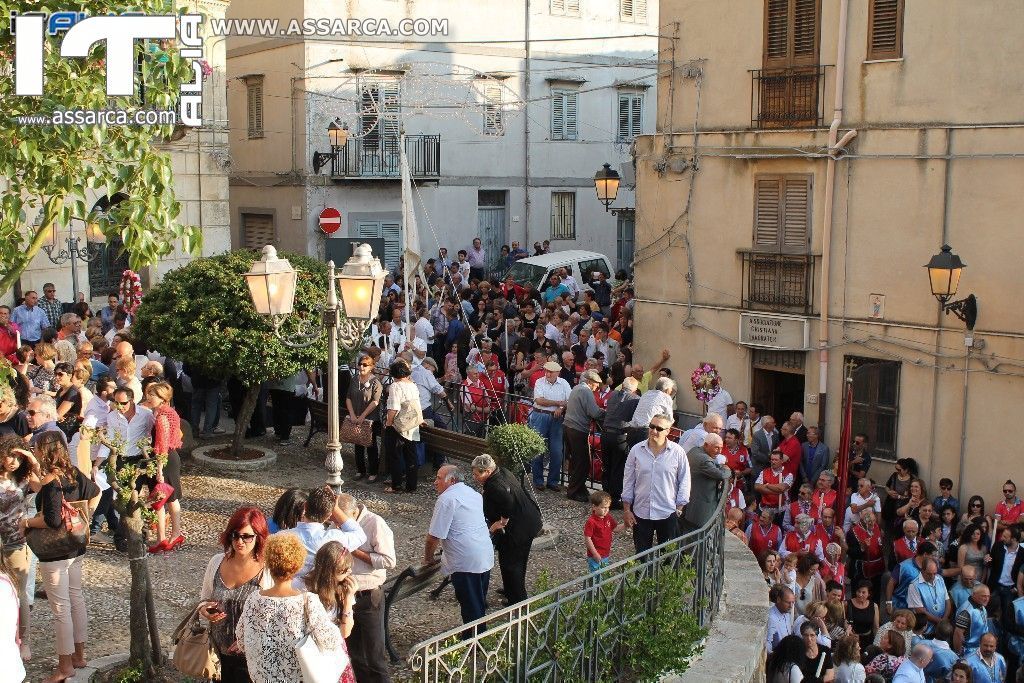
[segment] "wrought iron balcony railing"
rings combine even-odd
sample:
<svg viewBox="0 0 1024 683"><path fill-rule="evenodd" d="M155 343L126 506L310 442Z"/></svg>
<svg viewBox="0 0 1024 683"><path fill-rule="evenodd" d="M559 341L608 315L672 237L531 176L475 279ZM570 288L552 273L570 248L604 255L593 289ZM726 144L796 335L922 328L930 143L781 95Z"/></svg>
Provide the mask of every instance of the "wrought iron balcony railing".
<svg viewBox="0 0 1024 683"><path fill-rule="evenodd" d="M813 307L814 254L791 254L749 251L739 251L743 261L742 307L756 310L811 314Z"/></svg>
<svg viewBox="0 0 1024 683"><path fill-rule="evenodd" d="M400 139L397 135L368 137L349 139L345 145L336 149L338 153L331 161L331 177L336 178L373 179L396 179L401 177L401 170L399 149ZM410 173L413 178L436 178L440 176L441 140L440 135L435 134L405 135L405 151L409 161Z"/></svg>
<svg viewBox="0 0 1024 683"><path fill-rule="evenodd" d="M755 128L815 127L823 125L823 103L826 65L772 69L761 69L751 70L752 79L751 92L751 125Z"/></svg>

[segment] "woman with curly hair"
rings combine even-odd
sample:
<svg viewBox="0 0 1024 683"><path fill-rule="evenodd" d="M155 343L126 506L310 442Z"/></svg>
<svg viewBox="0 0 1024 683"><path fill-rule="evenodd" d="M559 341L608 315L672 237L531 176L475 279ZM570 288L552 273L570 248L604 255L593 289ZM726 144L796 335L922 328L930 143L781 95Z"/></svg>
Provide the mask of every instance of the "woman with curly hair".
<svg viewBox="0 0 1024 683"><path fill-rule="evenodd" d="M58 667L43 683L57 683L74 675L76 667L84 667L88 625L82 579L84 549L37 565L54 619L56 647L59 661ZM63 502L86 501L99 494L98 487L71 463L69 453L62 434L58 432L44 432L35 443L35 456L39 463L41 480L36 502L39 513L32 518L21 518L22 530L43 528L58 529L63 525L62 510Z"/></svg>
<svg viewBox="0 0 1024 683"><path fill-rule="evenodd" d="M22 659L29 660L32 654L28 642L30 615L27 587L29 563L29 552L21 522L29 512L26 501L32 493L31 485L39 486L38 463L21 438L13 434L0 437L0 546L0 561L6 564L8 576L17 590L20 605L19 617Z"/></svg>
<svg viewBox="0 0 1024 683"><path fill-rule="evenodd" d="M209 622L211 643L217 652L221 663L221 683L250 683L250 678L245 659L236 640L236 629L247 598L258 590L272 587L273 582L264 565L264 549L268 536L267 524L262 512L257 507L241 507L232 515L220 537L220 543L224 550L211 558L205 571L198 610L199 616Z"/></svg>
<svg viewBox="0 0 1024 683"><path fill-rule="evenodd" d="M153 382L147 386L145 394L145 405L153 412L154 424L152 438L153 453L157 460L155 482L151 482L151 490L154 484L165 483L174 489L167 495L165 503L157 511L157 529L158 543L148 549L149 553L155 553L175 550L186 542L181 530L180 498L181 494L180 459L177 450L182 444L182 435L179 416L172 407L173 391L167 382ZM170 511L171 525L171 534L167 536L165 509Z"/></svg>
<svg viewBox="0 0 1024 683"><path fill-rule="evenodd" d="M310 634L321 651L338 651L342 646L342 638L338 627L331 621L322 604L317 598L293 587L291 582L304 565L307 551L295 533L271 535L266 544L264 554L266 569L270 573L273 583L272 587L252 593L246 601L236 629L236 638L239 648L245 654L249 675L255 683L301 683L302 674L295 650L295 643L302 634Z"/></svg>
<svg viewBox="0 0 1024 683"><path fill-rule="evenodd" d="M347 660L348 652L344 640L350 636L354 625L353 610L357 585L352 573L352 556L338 541L330 541L317 551L312 569L306 580L306 585L309 591L317 595L330 618L338 625L343 639L342 647ZM355 683L355 678L351 662L348 661L339 683Z"/></svg>

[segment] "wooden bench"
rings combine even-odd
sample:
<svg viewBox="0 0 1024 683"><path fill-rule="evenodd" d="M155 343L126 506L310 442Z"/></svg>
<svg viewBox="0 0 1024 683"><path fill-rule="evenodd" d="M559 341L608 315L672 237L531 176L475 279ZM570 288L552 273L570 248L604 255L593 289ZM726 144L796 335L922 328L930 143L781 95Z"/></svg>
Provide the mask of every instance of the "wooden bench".
<svg viewBox="0 0 1024 683"><path fill-rule="evenodd" d="M308 447L314 435L319 432L327 432L328 408L328 404L325 402L310 400L308 404L310 415L310 427L309 432L303 447Z"/></svg>
<svg viewBox="0 0 1024 683"><path fill-rule="evenodd" d="M441 453L447 456L461 461L470 462L478 455L487 452L488 447L485 439L436 427L424 426L420 428L420 436L428 451Z"/></svg>

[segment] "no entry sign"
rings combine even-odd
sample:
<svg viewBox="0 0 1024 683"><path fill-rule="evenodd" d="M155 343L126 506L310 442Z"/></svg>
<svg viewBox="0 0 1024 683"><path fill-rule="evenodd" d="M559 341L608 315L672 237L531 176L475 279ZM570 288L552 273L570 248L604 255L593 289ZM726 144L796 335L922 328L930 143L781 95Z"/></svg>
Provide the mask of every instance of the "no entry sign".
<svg viewBox="0 0 1024 683"><path fill-rule="evenodd" d="M328 207L321 211L319 218L319 225L321 230L326 234L332 234L338 230L341 226L341 213L336 208Z"/></svg>

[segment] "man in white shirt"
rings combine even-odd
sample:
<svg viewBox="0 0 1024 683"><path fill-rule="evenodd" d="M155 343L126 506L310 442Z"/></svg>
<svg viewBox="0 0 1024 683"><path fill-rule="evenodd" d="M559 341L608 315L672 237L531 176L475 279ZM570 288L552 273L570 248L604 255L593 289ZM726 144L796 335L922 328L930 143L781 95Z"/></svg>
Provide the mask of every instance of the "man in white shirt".
<svg viewBox="0 0 1024 683"><path fill-rule="evenodd" d="M654 546L655 534L659 545L678 536L680 516L690 499L691 487L690 465L686 454L678 444L668 439L668 432L672 425L670 414L661 413L651 417L648 427L649 436L647 440L632 447L626 460L621 497L625 527L633 529L634 546L637 554Z"/></svg>
<svg viewBox="0 0 1024 683"><path fill-rule="evenodd" d="M685 452L689 453L691 449L704 445L704 439L709 433L720 434L722 427L722 418L716 413L709 413L701 423L680 435L679 442Z"/></svg>
<svg viewBox="0 0 1024 683"><path fill-rule="evenodd" d="M338 505L363 529L367 541L357 549L351 551L353 562L352 572L358 586L353 611L353 629L346 641L356 680L363 681L390 681L385 648L384 633L384 596L381 588L387 577L387 571L397 566L393 532L383 518L372 512L349 495L341 494L338 498Z"/></svg>
<svg viewBox="0 0 1024 683"><path fill-rule="evenodd" d="M424 549L423 562L427 566L436 562L435 553L439 545L443 551L440 560L443 573L450 577L460 607L463 623L469 623L484 616L491 569L494 563L494 550L483 511L483 500L481 494L465 484L462 474L455 465L445 465L439 469L434 484L439 497L435 504ZM472 632L464 631L463 638L469 637Z"/></svg>
<svg viewBox="0 0 1024 683"><path fill-rule="evenodd" d="M734 407L732 397L724 387L720 387L718 394L709 402L707 408L708 414L715 413L720 415L724 424L729 416L729 410Z"/></svg>
<svg viewBox="0 0 1024 683"><path fill-rule="evenodd" d="M125 388L119 388L113 393L112 410L107 416L107 435L109 440L121 439L124 445L118 466L126 462L138 461L143 455L138 443L142 438L151 438L154 421L152 412L147 408L134 403L132 390ZM104 460L110 455L110 449L102 445L97 453L97 460Z"/></svg>
<svg viewBox="0 0 1024 683"><path fill-rule="evenodd" d="M432 325L428 317L428 312L425 306L421 306L418 312L418 317L415 322L414 327L414 335L416 339L421 339L427 344L431 343L435 333Z"/></svg>
<svg viewBox="0 0 1024 683"><path fill-rule="evenodd" d="M734 413L728 417L725 423L725 429L735 429L740 432L742 438L746 434L749 426L749 419L747 415L747 404L743 401L737 401L734 405Z"/></svg>
<svg viewBox="0 0 1024 683"><path fill-rule="evenodd" d="M848 532L851 527L859 522L860 518L860 514L864 509L872 508L876 514L876 518L881 514L881 504L878 495L874 492L871 480L864 477L858 481L858 490L851 495L850 504L846 511L844 522L844 530Z"/></svg>
<svg viewBox="0 0 1024 683"><path fill-rule="evenodd" d="M794 633L794 618L793 611L795 604L795 594L790 588L781 584L777 584L771 588L769 596L773 603L769 610L766 637L766 650L769 656L782 639Z"/></svg>
<svg viewBox="0 0 1024 683"><path fill-rule="evenodd" d="M340 504L337 495L327 485L308 491L306 507L302 519L295 528L279 532L295 534L305 546L307 553L304 565L295 578L296 586L303 586L305 578L312 569L316 553L323 546L332 541L338 541L347 551L351 552L361 547L367 540L366 534L361 526L349 516ZM326 526L329 520L333 526Z"/></svg>
<svg viewBox="0 0 1024 683"><path fill-rule="evenodd" d="M580 288L578 283L571 273L571 269L563 267L560 271L561 282L570 290L571 297L575 300L578 296L580 292Z"/></svg>
<svg viewBox="0 0 1024 683"><path fill-rule="evenodd" d="M544 377L538 380L534 387L534 404L528 418L528 425L545 439L548 449L549 463L547 477L547 489L557 492L561 491L559 483L562 468L563 452L563 420L571 388L569 384L560 375L562 368L558 363L550 361L543 366ZM544 453L533 459L531 466L534 486L537 491L544 491Z"/></svg>
<svg viewBox="0 0 1024 683"><path fill-rule="evenodd" d="M627 445L631 447L647 438L647 429L652 417L657 414L674 415L674 398L676 391L676 383L671 378L661 377L655 382L654 388L643 393L638 402L632 419L627 425L630 429L627 440Z"/></svg>
<svg viewBox="0 0 1024 683"><path fill-rule="evenodd" d="M925 623L923 635L930 635L934 630L936 624L948 618L952 611L952 607L943 578L937 575L939 567L936 561L929 557L924 562L919 576L909 586L906 599L907 607L915 613L920 621Z"/></svg>

